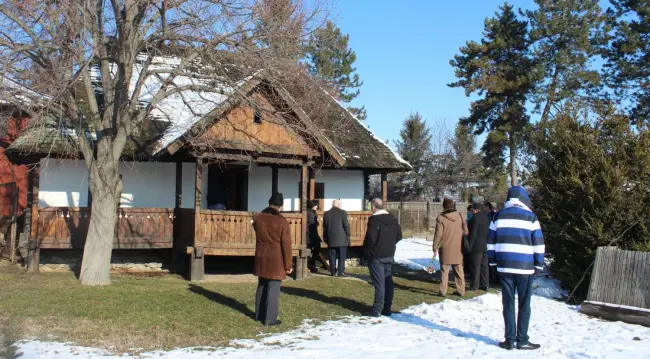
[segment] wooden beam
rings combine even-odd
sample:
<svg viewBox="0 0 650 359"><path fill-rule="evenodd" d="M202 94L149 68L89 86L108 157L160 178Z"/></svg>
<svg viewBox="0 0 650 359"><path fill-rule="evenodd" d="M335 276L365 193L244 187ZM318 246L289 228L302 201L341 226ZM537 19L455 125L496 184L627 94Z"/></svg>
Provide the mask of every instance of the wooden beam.
<svg viewBox="0 0 650 359"><path fill-rule="evenodd" d="M302 247L306 246L307 242L307 232L308 228L307 223L307 203L308 191L307 187L308 181L308 169L307 165L302 165L301 172L301 192L302 196L301 201L302 223L302 229L300 235L301 236L300 245ZM296 279L302 279L306 277L307 263L307 258L299 256L296 259Z"/></svg>
<svg viewBox="0 0 650 359"><path fill-rule="evenodd" d="M295 166L300 166L305 162L299 158L286 158L266 156L257 156L241 154L217 153L205 153L201 156L207 159L211 159L225 161L239 161L256 163L265 164L273 164Z"/></svg>
<svg viewBox="0 0 650 359"><path fill-rule="evenodd" d="M272 166L272 192L271 194L272 196L278 193L278 167L274 166Z"/></svg>
<svg viewBox="0 0 650 359"><path fill-rule="evenodd" d="M364 199L363 205L363 210L367 210L369 209L367 205L367 203L371 201L372 200L370 192L370 172L366 170L365 169L363 173L364 189L363 197Z"/></svg>
<svg viewBox="0 0 650 359"><path fill-rule="evenodd" d="M385 172L381 174L381 183L382 195L382 199L384 203L384 206L387 202L388 194L388 185L387 172L386 174Z"/></svg>
<svg viewBox="0 0 650 359"><path fill-rule="evenodd" d="M182 173L183 163L181 162L177 162L176 165L176 174L175 195L175 208L181 208L182 206Z"/></svg>
<svg viewBox="0 0 650 359"><path fill-rule="evenodd" d="M308 173L309 171L309 180L308 187L309 195L308 199L312 201L315 197L315 190L316 182L315 175L315 171L313 168L309 168Z"/></svg>
<svg viewBox="0 0 650 359"><path fill-rule="evenodd" d="M28 272L33 273L39 273L40 249L40 239L36 237L37 229L38 231L39 207L40 170L40 162L38 162L30 173L30 177L32 178L31 191L31 224L29 236Z"/></svg>
<svg viewBox="0 0 650 359"><path fill-rule="evenodd" d="M200 242L201 238L201 206L202 190L203 170L204 164L203 159L199 158L197 161L195 176L195 193L194 210L195 230L194 235L194 239L193 243Z"/></svg>

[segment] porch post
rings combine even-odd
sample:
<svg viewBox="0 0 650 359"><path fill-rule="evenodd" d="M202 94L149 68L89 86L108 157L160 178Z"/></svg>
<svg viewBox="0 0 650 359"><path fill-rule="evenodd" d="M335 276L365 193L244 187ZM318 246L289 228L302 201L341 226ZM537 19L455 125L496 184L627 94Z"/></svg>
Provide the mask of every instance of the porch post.
<svg viewBox="0 0 650 359"><path fill-rule="evenodd" d="M272 192L271 194L272 196L278 193L278 167L274 166L272 166Z"/></svg>
<svg viewBox="0 0 650 359"><path fill-rule="evenodd" d="M307 239L307 200L308 192L307 188L308 178L308 166L303 163L301 173L301 201L302 223L301 238L299 246L298 256L296 259L296 279L303 279L306 277L307 261L309 254L309 250L305 248Z"/></svg>
<svg viewBox="0 0 650 359"><path fill-rule="evenodd" d="M183 273L183 261L184 255L182 254L186 249L181 247L181 237L184 233L179 233L179 211L181 207L182 201L182 162L176 162L176 167L175 201L175 206L173 222L173 237L172 262L172 273Z"/></svg>
<svg viewBox="0 0 650 359"><path fill-rule="evenodd" d="M182 171L183 163L181 162L177 162L176 165L176 174L175 195L175 208L181 208L182 204Z"/></svg>
<svg viewBox="0 0 650 359"><path fill-rule="evenodd" d="M310 167L308 170L309 172L309 182L308 186L309 188L308 193L309 191L309 195L308 199L312 201L315 197L315 184L316 186L315 177L315 173L314 169Z"/></svg>
<svg viewBox="0 0 650 359"><path fill-rule="evenodd" d="M382 201L385 203L383 204L387 203L388 191L388 186L387 173L382 173L381 176L381 181L382 197Z"/></svg>
<svg viewBox="0 0 650 359"><path fill-rule="evenodd" d="M363 210L369 210L368 205L368 204L372 199L370 193L370 175L369 171L365 170L364 169L363 178L364 183L363 204Z"/></svg>
<svg viewBox="0 0 650 359"><path fill-rule="evenodd" d="M202 178L204 163L203 158L198 158L197 160L195 176L195 190L194 213L194 233L193 250L191 251L190 280L193 281L201 281L204 277L204 257L203 248L200 246L201 242L202 225L201 220L201 209L202 187Z"/></svg>
<svg viewBox="0 0 650 359"><path fill-rule="evenodd" d="M29 234L27 268L29 273L33 273L35 274L39 272L40 250L40 238L38 238L39 199L40 165L40 159L29 173L29 177L31 178L31 202L30 200L31 208L31 224Z"/></svg>

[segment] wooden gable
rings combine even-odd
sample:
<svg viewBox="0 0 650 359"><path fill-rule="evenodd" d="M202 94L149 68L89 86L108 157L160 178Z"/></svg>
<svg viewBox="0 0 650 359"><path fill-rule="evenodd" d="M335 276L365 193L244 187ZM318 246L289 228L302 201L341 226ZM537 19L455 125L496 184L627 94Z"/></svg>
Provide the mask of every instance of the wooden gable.
<svg viewBox="0 0 650 359"><path fill-rule="evenodd" d="M289 155L317 155L316 151L294 130L299 128L299 121L294 114L287 111L281 111L271 104L267 96L260 92L254 92L251 97L251 101L255 104L245 103L236 106L216 120L214 124L199 137L198 142L208 147L215 148L238 150Z"/></svg>

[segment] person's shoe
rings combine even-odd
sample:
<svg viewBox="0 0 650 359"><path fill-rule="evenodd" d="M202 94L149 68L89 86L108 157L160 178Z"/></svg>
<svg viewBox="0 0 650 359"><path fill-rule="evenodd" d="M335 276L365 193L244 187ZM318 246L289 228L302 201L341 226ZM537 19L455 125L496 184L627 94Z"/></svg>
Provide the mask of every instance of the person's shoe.
<svg viewBox="0 0 650 359"><path fill-rule="evenodd" d="M452 294L458 296L462 298L464 298L465 294L461 294L460 292L456 291Z"/></svg>
<svg viewBox="0 0 650 359"><path fill-rule="evenodd" d="M443 298L447 297L446 296L446 294L440 293L438 293L437 296Z"/></svg>
<svg viewBox="0 0 650 359"><path fill-rule="evenodd" d="M480 289L478 288L469 288L470 291L477 291Z"/></svg>
<svg viewBox="0 0 650 359"><path fill-rule="evenodd" d="M380 317L380 314L375 312L368 312L363 314L365 315L363 316L370 317Z"/></svg>
<svg viewBox="0 0 650 359"><path fill-rule="evenodd" d="M282 322L280 320L276 320L275 322L270 323L266 323L265 326L270 327L277 326L281 325Z"/></svg>
<svg viewBox="0 0 650 359"><path fill-rule="evenodd" d="M487 287L481 287L480 290L488 292L487 291L490 289Z"/></svg>
<svg viewBox="0 0 650 359"><path fill-rule="evenodd" d="M506 350L513 350L515 346L514 343L505 341L498 343L498 345L499 347Z"/></svg>
<svg viewBox="0 0 650 359"><path fill-rule="evenodd" d="M529 343L521 344L517 343L517 346L516 346L518 350L535 350L541 348L541 345L528 342Z"/></svg>
<svg viewBox="0 0 650 359"><path fill-rule="evenodd" d="M331 278L332 277L336 277L338 275L334 273L330 273Z"/></svg>
<svg viewBox="0 0 650 359"><path fill-rule="evenodd" d="M348 276L344 273L340 274L337 274L337 277L341 277L344 278Z"/></svg>
<svg viewBox="0 0 650 359"><path fill-rule="evenodd" d="M382 311L381 314L382 316L386 316L389 317L393 314L400 314L400 312L398 311Z"/></svg>

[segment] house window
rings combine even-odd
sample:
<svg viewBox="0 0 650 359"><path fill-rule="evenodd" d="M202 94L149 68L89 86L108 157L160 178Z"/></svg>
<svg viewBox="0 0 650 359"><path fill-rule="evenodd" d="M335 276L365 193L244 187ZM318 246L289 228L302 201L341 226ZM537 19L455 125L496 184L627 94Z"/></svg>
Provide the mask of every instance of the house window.
<svg viewBox="0 0 650 359"><path fill-rule="evenodd" d="M254 113L254 123L257 124L261 124L262 122L261 116L260 112L256 110Z"/></svg>

